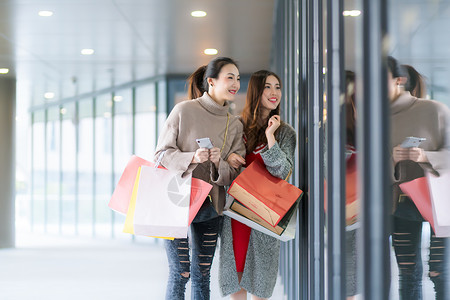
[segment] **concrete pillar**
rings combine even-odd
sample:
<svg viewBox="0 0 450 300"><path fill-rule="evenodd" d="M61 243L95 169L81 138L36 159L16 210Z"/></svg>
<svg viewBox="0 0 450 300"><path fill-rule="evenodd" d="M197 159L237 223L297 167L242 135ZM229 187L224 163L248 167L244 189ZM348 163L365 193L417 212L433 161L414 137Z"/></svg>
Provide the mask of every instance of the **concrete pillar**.
<svg viewBox="0 0 450 300"><path fill-rule="evenodd" d="M7 248L15 246L15 154L15 105L16 101L15 96L16 83L15 79L9 78L0 78L0 248Z"/></svg>

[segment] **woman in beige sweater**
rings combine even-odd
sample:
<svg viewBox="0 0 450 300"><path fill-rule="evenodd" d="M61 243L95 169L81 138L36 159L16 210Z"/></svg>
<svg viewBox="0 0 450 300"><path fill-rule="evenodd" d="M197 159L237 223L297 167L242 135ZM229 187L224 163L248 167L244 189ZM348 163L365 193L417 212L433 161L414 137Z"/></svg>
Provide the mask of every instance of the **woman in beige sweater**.
<svg viewBox="0 0 450 300"><path fill-rule="evenodd" d="M227 159L230 153L245 154L245 147L242 140L243 126L238 119L230 116L228 102L233 100L240 87L240 77L237 65L231 58L218 57L205 66L201 67L191 75L189 90L190 97L201 93L201 97L188 101L181 102L174 107L167 119L159 137L155 158L164 152L161 163L165 168L185 174L192 173L192 176L211 183L213 187L208 197L191 225L189 239L176 239L172 241L165 241L166 251L169 263L169 277L166 293L166 299L171 300L184 299L185 287L190 277L192 278L192 299L210 299L210 270L217 242L218 235L222 220L221 215L224 207L225 199L225 191L223 186L229 185L238 174L236 170L228 164ZM213 145L211 149L199 148L195 139L209 137ZM189 250L192 246L192 265L189 256Z"/></svg>
<svg viewBox="0 0 450 300"><path fill-rule="evenodd" d="M421 256L421 236L423 219L411 199L402 194L397 184L425 176L424 171L428 171L438 175L441 170L448 170L450 166L450 111L444 104L431 100L418 99L405 90L405 84L407 80L405 71L394 58L388 57L388 90L391 103L391 143L393 147L394 177L395 181L393 193L395 205L393 223L393 244L399 270L399 285L400 299L422 299L422 284L423 270ZM429 276L434 285L437 299L447 299L450 291L445 291L448 278L446 247L446 239L437 237L431 231L429 267ZM400 146L403 140L410 136L426 138L419 147L405 148Z"/></svg>

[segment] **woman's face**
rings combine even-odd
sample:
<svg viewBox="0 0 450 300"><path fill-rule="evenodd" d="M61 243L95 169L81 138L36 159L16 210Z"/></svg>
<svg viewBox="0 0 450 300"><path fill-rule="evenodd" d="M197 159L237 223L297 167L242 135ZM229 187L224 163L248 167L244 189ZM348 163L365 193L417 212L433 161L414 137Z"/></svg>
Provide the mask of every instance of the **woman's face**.
<svg viewBox="0 0 450 300"><path fill-rule="evenodd" d="M233 64L224 65L219 73L218 78L209 78L208 83L210 84L209 93L214 95L216 99L231 101L235 99L235 94L239 91L240 87L240 77L238 68Z"/></svg>
<svg viewBox="0 0 450 300"><path fill-rule="evenodd" d="M279 105L282 94L280 84L276 77L272 75L271 75L266 78L266 79L263 93L261 97L261 101L262 107L266 109L271 111L277 108L278 104Z"/></svg>

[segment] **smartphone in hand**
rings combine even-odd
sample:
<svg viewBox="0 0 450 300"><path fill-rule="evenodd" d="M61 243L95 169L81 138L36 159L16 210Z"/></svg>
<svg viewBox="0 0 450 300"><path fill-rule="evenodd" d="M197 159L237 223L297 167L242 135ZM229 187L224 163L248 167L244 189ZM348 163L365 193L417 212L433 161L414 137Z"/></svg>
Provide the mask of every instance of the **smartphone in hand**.
<svg viewBox="0 0 450 300"><path fill-rule="evenodd" d="M418 147L421 143L422 142L426 140L426 138L410 137L406 137L405 139L400 146L400 147L405 148L409 148Z"/></svg>
<svg viewBox="0 0 450 300"><path fill-rule="evenodd" d="M200 148L205 148L210 149L214 148L214 147L210 139L211 138L205 137L207 138L201 138L195 140Z"/></svg>

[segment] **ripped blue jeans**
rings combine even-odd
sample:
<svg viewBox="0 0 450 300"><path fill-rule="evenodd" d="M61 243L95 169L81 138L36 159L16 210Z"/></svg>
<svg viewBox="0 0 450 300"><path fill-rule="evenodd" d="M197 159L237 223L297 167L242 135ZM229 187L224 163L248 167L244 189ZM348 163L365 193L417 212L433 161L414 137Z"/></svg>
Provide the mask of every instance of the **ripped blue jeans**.
<svg viewBox="0 0 450 300"><path fill-rule="evenodd" d="M166 292L166 300L185 300L185 291L186 285L190 278L192 279L191 286L191 299L196 300L206 300L210 299L210 272L217 243L220 228L221 228L222 217L217 217L207 221L198 223L192 223L190 227L191 231L191 239L190 244L188 238L184 239L166 240L165 243L166 252L169 263L169 277ZM192 264L190 260L189 250L192 246Z"/></svg>
<svg viewBox="0 0 450 300"><path fill-rule="evenodd" d="M422 225L422 221L415 221L394 217L393 228L393 244L399 270L399 289L400 299L405 300L422 300L422 281L423 271L421 253L421 245ZM429 276L434 285L434 288L437 300L446 300L450 299L449 291L447 291L448 269L447 271L448 259L445 249L448 247L448 239L435 237L434 233L431 229L429 256Z"/></svg>

